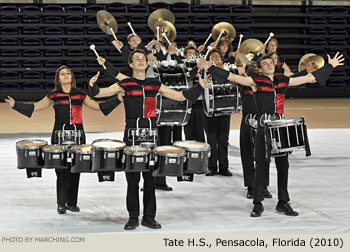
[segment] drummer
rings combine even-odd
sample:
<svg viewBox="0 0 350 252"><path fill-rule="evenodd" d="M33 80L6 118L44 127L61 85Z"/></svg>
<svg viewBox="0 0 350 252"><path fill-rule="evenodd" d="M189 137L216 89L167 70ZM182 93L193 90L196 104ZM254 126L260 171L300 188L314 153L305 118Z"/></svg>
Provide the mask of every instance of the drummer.
<svg viewBox="0 0 350 252"><path fill-rule="evenodd" d="M160 93L167 98L180 101L189 100L194 102L203 91L202 85L206 88L208 80L200 80L200 84L181 92L173 90L160 83L158 79L154 78L146 78L146 68L148 67L146 53L141 50L134 50L129 57L129 65L133 70L133 76L129 77L121 73L111 64L103 58L99 57L98 61L101 65L105 65L108 74L119 81L119 83L114 84L107 88L99 88L96 83L90 83L91 91L92 96L103 97L114 95L121 92L124 96L124 104L126 119L126 125L124 133L124 141L128 146L132 144L128 137L128 129L132 128L136 128L136 120L141 118L139 127L144 128L149 128L148 119L150 117L152 124L152 128L156 128L156 94ZM151 172L142 172L144 183L143 201L144 209L141 225L154 229L160 229L161 225L155 220L156 210L156 205L155 186L154 179ZM132 173L126 173L127 185L127 209L129 213L129 219L124 228L126 230L134 230L139 224L138 218L140 213L139 200L139 190L140 172L134 172Z"/></svg>
<svg viewBox="0 0 350 252"><path fill-rule="evenodd" d="M262 202L264 198L263 190L266 183L266 173L269 169L270 161L266 152L266 147L263 121L270 117L281 118L284 112L284 98L288 86L295 86L317 81L324 83L334 68L343 64L344 58L338 53L331 59L328 55L328 64L308 75L294 78L290 78L286 76L274 76L275 67L272 59L268 56L264 56L257 62L259 71L261 74L250 77L243 77L229 72L221 68L211 66L211 62L202 61L198 64L202 68L208 69L210 74L215 78L225 81L228 80L232 82L251 87L255 96L257 106L258 118L258 127L256 139L256 162L255 177L254 206L250 217L260 217L264 209ZM298 212L294 211L289 203L290 199L287 187L288 183L288 171L289 167L288 158L288 154L281 157L275 157L277 171L278 187L278 202L275 210L289 216L297 216Z"/></svg>
<svg viewBox="0 0 350 252"><path fill-rule="evenodd" d="M9 97L5 100L9 107L30 118L34 112L40 111L52 106L54 107L55 117L54 128L51 137L51 144L57 144L61 141L55 132L62 129L69 130L76 130L76 132L81 132L80 144L85 144L85 135L82 120L82 105L94 110L100 110L106 115L110 113L114 108L120 104L120 102L116 97L110 100L102 103L98 103L90 98L84 91L76 88L76 83L73 72L69 67L63 65L56 70L55 79L55 89L49 92L43 99L36 103L26 103L16 102L13 98ZM68 210L75 212L81 211L77 205L80 173L71 173L71 168L69 164L68 169L57 169L55 170L57 177L56 189L57 199L57 212L60 214L64 214Z"/></svg>

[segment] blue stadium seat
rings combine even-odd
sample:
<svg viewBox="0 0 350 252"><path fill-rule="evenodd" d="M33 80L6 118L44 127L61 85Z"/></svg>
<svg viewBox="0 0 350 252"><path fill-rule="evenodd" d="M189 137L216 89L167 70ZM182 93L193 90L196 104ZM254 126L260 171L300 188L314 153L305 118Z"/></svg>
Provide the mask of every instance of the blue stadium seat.
<svg viewBox="0 0 350 252"><path fill-rule="evenodd" d="M111 3L106 6L107 11L110 12L121 12L125 13L126 11L126 5L124 3L116 2L115 3Z"/></svg>
<svg viewBox="0 0 350 252"><path fill-rule="evenodd" d="M19 67L19 62L14 60L4 60L0 61L0 67L11 68L15 68Z"/></svg>
<svg viewBox="0 0 350 252"><path fill-rule="evenodd" d="M22 45L25 46L40 46L41 44L41 40L37 38L23 38L21 41Z"/></svg>
<svg viewBox="0 0 350 252"><path fill-rule="evenodd" d="M78 5L66 5L62 8L64 8L65 12L70 13L82 13L86 12L86 10L84 6Z"/></svg>
<svg viewBox="0 0 350 252"><path fill-rule="evenodd" d="M67 38L65 44L68 45L85 45L85 39L79 38Z"/></svg>
<svg viewBox="0 0 350 252"><path fill-rule="evenodd" d="M204 35L208 36L211 32L211 28L207 27L196 27L192 29L192 34L195 35Z"/></svg>
<svg viewBox="0 0 350 252"><path fill-rule="evenodd" d="M233 23L253 23L253 19L251 17L247 16L236 16L238 17L233 17Z"/></svg>
<svg viewBox="0 0 350 252"><path fill-rule="evenodd" d="M190 18L187 16L175 16L175 24L190 24L191 22L190 23Z"/></svg>
<svg viewBox="0 0 350 252"><path fill-rule="evenodd" d="M41 73L36 71L28 71L26 72L22 72L21 74L21 78L24 79L40 79L41 77Z"/></svg>
<svg viewBox="0 0 350 252"><path fill-rule="evenodd" d="M98 27L89 27L86 31L87 34L97 35L101 35L106 34Z"/></svg>
<svg viewBox="0 0 350 252"><path fill-rule="evenodd" d="M149 34L149 30L148 27L135 27L134 30L136 34L141 35L147 35Z"/></svg>
<svg viewBox="0 0 350 252"><path fill-rule="evenodd" d="M58 13L64 12L64 10L62 6L58 5L44 5L43 4L42 9L43 12Z"/></svg>
<svg viewBox="0 0 350 252"><path fill-rule="evenodd" d="M103 56L104 57L106 53L105 50L100 49L97 47L96 49L99 55L99 56ZM96 59L96 56L92 50L88 50L86 53L87 56L94 56ZM116 51L118 50L116 49L115 49Z"/></svg>
<svg viewBox="0 0 350 252"><path fill-rule="evenodd" d="M126 25L127 21L127 17L125 16L116 16L115 18L118 24L123 23L125 23ZM120 28L121 27L118 27L118 33Z"/></svg>
<svg viewBox="0 0 350 252"><path fill-rule="evenodd" d="M129 4L131 5L127 5L127 12L136 12L145 13L145 14L149 12L149 10L148 5L144 4Z"/></svg>
<svg viewBox="0 0 350 252"><path fill-rule="evenodd" d="M41 63L41 61L37 60L27 60L22 62L22 67L29 68L38 68L42 66Z"/></svg>
<svg viewBox="0 0 350 252"><path fill-rule="evenodd" d="M312 39L307 39L307 43L305 44L312 45L326 45L328 44L326 39L322 38L310 38Z"/></svg>
<svg viewBox="0 0 350 252"><path fill-rule="evenodd" d="M63 56L63 52L62 50L54 49L47 49L49 50L44 50L43 55L46 57L59 57Z"/></svg>
<svg viewBox="0 0 350 252"><path fill-rule="evenodd" d="M19 40L15 38L4 38L0 39L0 45L5 46L18 46L19 44Z"/></svg>
<svg viewBox="0 0 350 252"><path fill-rule="evenodd" d="M56 24L63 23L63 18L58 16L47 16L43 17L43 18L42 22L48 24Z"/></svg>
<svg viewBox="0 0 350 252"><path fill-rule="evenodd" d="M168 3L164 2L155 2L151 4L149 4L149 11L150 13L158 9L168 9L170 8Z"/></svg>
<svg viewBox="0 0 350 252"><path fill-rule="evenodd" d="M40 16L32 15L25 15L27 16L22 16L21 21L23 23L41 23L41 20Z"/></svg>
<svg viewBox="0 0 350 252"><path fill-rule="evenodd" d="M43 30L43 35L63 35L64 33L64 32L63 28L59 27L45 27Z"/></svg>
<svg viewBox="0 0 350 252"><path fill-rule="evenodd" d="M115 49L111 49L109 50L105 50L108 57L109 56L120 56L121 54Z"/></svg>
<svg viewBox="0 0 350 252"><path fill-rule="evenodd" d="M93 44L97 46L97 45L101 45L102 46L106 45L106 40L103 38L91 38L87 39L87 45L89 45Z"/></svg>
<svg viewBox="0 0 350 252"><path fill-rule="evenodd" d="M210 4L200 4L198 5L192 5L191 8L191 12L194 13L200 13L211 12L212 8Z"/></svg>
<svg viewBox="0 0 350 252"><path fill-rule="evenodd" d="M213 17L213 22L211 23L215 24L221 22L226 22L231 23L232 21L230 17L228 16L215 16L217 17Z"/></svg>
<svg viewBox="0 0 350 252"><path fill-rule="evenodd" d="M110 61L113 66L118 67L125 67L125 62L122 60L113 60L111 61Z"/></svg>
<svg viewBox="0 0 350 252"><path fill-rule="evenodd" d="M43 78L46 79L50 80L48 79L50 79L54 80L56 72L54 71L47 71L49 72L44 72L43 74Z"/></svg>
<svg viewBox="0 0 350 252"><path fill-rule="evenodd" d="M252 31L251 28L247 27L246 27L237 27L236 30L236 34L250 35L254 33Z"/></svg>
<svg viewBox="0 0 350 252"><path fill-rule="evenodd" d="M140 15L136 16L130 16L129 18L129 22L138 24L143 24L147 23L147 19L146 16Z"/></svg>
<svg viewBox="0 0 350 252"><path fill-rule="evenodd" d="M305 19L306 24L327 24L327 19L324 17L318 16L315 16L311 17Z"/></svg>
<svg viewBox="0 0 350 252"><path fill-rule="evenodd" d="M211 24L211 18L207 16L195 16L191 18L191 23L196 24Z"/></svg>
<svg viewBox="0 0 350 252"><path fill-rule="evenodd" d="M37 49L26 49L21 51L22 57L40 57L41 55L41 51Z"/></svg>
<svg viewBox="0 0 350 252"><path fill-rule="evenodd" d="M328 19L328 23L331 24L347 24L346 18L344 17L329 17Z"/></svg>
<svg viewBox="0 0 350 252"><path fill-rule="evenodd" d="M18 10L21 12L41 12L42 10L42 8L38 5L33 4L31 5L25 5L19 6Z"/></svg>
<svg viewBox="0 0 350 252"><path fill-rule="evenodd" d="M330 79L332 80L328 80L326 84L327 84L328 87L342 87L346 86L346 82L344 80Z"/></svg>
<svg viewBox="0 0 350 252"><path fill-rule="evenodd" d="M39 27L31 26L26 26L28 27L23 27L22 30L22 34L35 35L40 35L41 33L41 29ZM53 28L55 28L54 26Z"/></svg>
<svg viewBox="0 0 350 252"><path fill-rule="evenodd" d="M323 7L306 7L306 12L310 14L326 14L327 12L327 8Z"/></svg>
<svg viewBox="0 0 350 252"><path fill-rule="evenodd" d="M62 65L62 61L58 60L47 60L43 61L43 66L46 67L53 67L57 68L61 66Z"/></svg>
<svg viewBox="0 0 350 252"><path fill-rule="evenodd" d="M0 29L0 33L3 35L18 35L19 33L19 28L15 27L1 27Z"/></svg>
<svg viewBox="0 0 350 252"><path fill-rule="evenodd" d="M76 49L68 49L65 54L67 56L72 56L76 57L75 56L79 57L81 56L85 56L84 50Z"/></svg>
<svg viewBox="0 0 350 252"><path fill-rule="evenodd" d="M46 38L45 40L44 38L43 45L54 45L58 46L59 45L63 45L63 40L59 38Z"/></svg>
<svg viewBox="0 0 350 252"><path fill-rule="evenodd" d="M173 12L186 12L190 13L191 11L190 5L188 3L184 2L177 2L170 5L170 10Z"/></svg>
<svg viewBox="0 0 350 252"><path fill-rule="evenodd" d="M67 28L66 29L66 34L69 35L84 35L85 33L85 32L84 28L80 27L69 27Z"/></svg>
<svg viewBox="0 0 350 252"><path fill-rule="evenodd" d="M90 60L86 62L86 67L100 67L99 62L98 64L97 60Z"/></svg>
<svg viewBox="0 0 350 252"><path fill-rule="evenodd" d="M79 71L74 71L74 75L75 79L81 79L85 78L85 76L83 72ZM67 66L72 67L70 65Z"/></svg>
<svg viewBox="0 0 350 252"><path fill-rule="evenodd" d="M85 67L85 61L79 60L70 60L66 62L66 65L72 68ZM76 77L76 72L75 75ZM83 78L85 77L80 77Z"/></svg>
<svg viewBox="0 0 350 252"><path fill-rule="evenodd" d="M4 50L0 50L0 55L4 57L18 57L19 55L19 51L14 49L2 49Z"/></svg>
<svg viewBox="0 0 350 252"><path fill-rule="evenodd" d="M177 30L177 35L190 35L190 29L188 28L178 27Z"/></svg>
<svg viewBox="0 0 350 252"><path fill-rule="evenodd" d="M329 45L342 45L346 46L347 44L347 42L345 38L332 38L328 40Z"/></svg>
<svg viewBox="0 0 350 252"><path fill-rule="evenodd" d="M19 20L18 16L12 15L0 15L0 22L6 24L14 23L18 23L19 21Z"/></svg>
<svg viewBox="0 0 350 252"><path fill-rule="evenodd" d="M0 72L0 79L19 79L19 73L16 71L17 72L13 71L4 71Z"/></svg>
<svg viewBox="0 0 350 252"><path fill-rule="evenodd" d="M230 5L219 4L217 5L212 5L212 12L228 13L231 13L232 11L232 6Z"/></svg>
<svg viewBox="0 0 350 252"><path fill-rule="evenodd" d="M55 86L54 81L51 81L43 84L43 89L48 90L53 90L54 88L54 84Z"/></svg>
<svg viewBox="0 0 350 252"><path fill-rule="evenodd" d="M64 20L66 22L64 23L71 24L81 24L85 23L85 20L83 16L75 15L71 15L73 16L66 16Z"/></svg>
<svg viewBox="0 0 350 252"><path fill-rule="evenodd" d="M89 24L97 24L97 22L96 15L92 15L94 16L88 16L86 19L86 23ZM119 21L116 22L119 23Z"/></svg>
<svg viewBox="0 0 350 252"><path fill-rule="evenodd" d="M118 27L117 35L122 34L127 34L127 28L122 27Z"/></svg>
<svg viewBox="0 0 350 252"><path fill-rule="evenodd" d="M13 82L7 82L3 83L0 83L0 89L3 90L16 90L20 89L19 85L17 84L19 83Z"/></svg>
<svg viewBox="0 0 350 252"><path fill-rule="evenodd" d="M90 5L86 7L86 12L91 13L96 13L100 10L105 10L105 6L103 5Z"/></svg>
<svg viewBox="0 0 350 252"><path fill-rule="evenodd" d="M16 12L18 11L18 7L15 5L0 5L0 12Z"/></svg>
<svg viewBox="0 0 350 252"><path fill-rule="evenodd" d="M334 7L330 7L329 9L329 13L332 14L344 14L344 15L348 13L349 13L349 11L347 7L340 6L336 6Z"/></svg>
<svg viewBox="0 0 350 252"><path fill-rule="evenodd" d="M346 49L338 48L332 48L334 49L330 49L329 52L330 56L333 57L338 51L340 54L344 54L342 55L347 56L347 52ZM344 61L344 64L346 64L346 61Z"/></svg>
<svg viewBox="0 0 350 252"><path fill-rule="evenodd" d="M21 84L22 89L27 90L37 90L42 89L42 85L40 83L36 82L25 82Z"/></svg>
<svg viewBox="0 0 350 252"><path fill-rule="evenodd" d="M253 7L248 5L235 5L237 6L232 6L232 13L252 13L253 11Z"/></svg>
<svg viewBox="0 0 350 252"><path fill-rule="evenodd" d="M304 29L304 34L308 34L323 35L327 35L327 31L326 28L322 27L309 27L311 28Z"/></svg>
<svg viewBox="0 0 350 252"><path fill-rule="evenodd" d="M347 35L347 31L346 28L340 27L333 27L329 28L329 34L345 35Z"/></svg>
<svg viewBox="0 0 350 252"><path fill-rule="evenodd" d="M315 48L311 48L311 49L306 51L305 54L308 53L313 53L317 55L319 55L323 57L327 57L326 54L327 56L327 51L326 49L314 47Z"/></svg>

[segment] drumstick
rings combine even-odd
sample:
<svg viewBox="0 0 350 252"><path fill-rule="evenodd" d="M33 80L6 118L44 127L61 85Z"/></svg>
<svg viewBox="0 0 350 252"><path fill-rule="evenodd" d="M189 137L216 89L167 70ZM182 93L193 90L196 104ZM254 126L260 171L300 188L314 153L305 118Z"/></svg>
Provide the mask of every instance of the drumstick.
<svg viewBox="0 0 350 252"><path fill-rule="evenodd" d="M159 43L159 34L160 30L159 32L160 27L158 26L156 27L157 33L157 40Z"/></svg>
<svg viewBox="0 0 350 252"><path fill-rule="evenodd" d="M222 30L216 41L218 41L220 39L224 32L224 30Z"/></svg>
<svg viewBox="0 0 350 252"><path fill-rule="evenodd" d="M115 40L118 40L116 36L112 27L109 27L110 30ZM118 47L117 49L121 54L121 51Z"/></svg>
<svg viewBox="0 0 350 252"><path fill-rule="evenodd" d="M96 45L92 44L90 45L90 49L94 51L94 52L97 57L100 57L95 48L95 46ZM103 63L102 65L105 70L106 70L106 67Z"/></svg>
<svg viewBox="0 0 350 252"><path fill-rule="evenodd" d="M265 47L269 41L274 35L274 33L270 32L269 36L265 42L264 45ZM257 55L259 56L261 54L260 51L259 51Z"/></svg>
<svg viewBox="0 0 350 252"><path fill-rule="evenodd" d="M212 34L211 32L203 45L206 45L210 38L211 38Z"/></svg>
<svg viewBox="0 0 350 252"><path fill-rule="evenodd" d="M166 33L162 33L163 37L164 37L170 46L171 43L168 38L167 39Z"/></svg>
<svg viewBox="0 0 350 252"><path fill-rule="evenodd" d="M130 22L127 23L130 28L132 32L132 33L136 35L136 34Z"/></svg>
<svg viewBox="0 0 350 252"><path fill-rule="evenodd" d="M204 57L204 59L206 59L209 53L212 49L211 45L210 47L209 45L207 48L207 51Z"/></svg>
<svg viewBox="0 0 350 252"><path fill-rule="evenodd" d="M240 34L239 42L238 45L237 50L239 50L243 36L243 34Z"/></svg>

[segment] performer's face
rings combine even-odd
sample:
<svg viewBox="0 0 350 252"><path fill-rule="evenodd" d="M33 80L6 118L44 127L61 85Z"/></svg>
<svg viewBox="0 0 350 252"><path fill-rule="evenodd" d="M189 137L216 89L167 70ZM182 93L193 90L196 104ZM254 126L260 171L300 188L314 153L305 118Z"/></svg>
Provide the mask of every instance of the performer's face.
<svg viewBox="0 0 350 252"><path fill-rule="evenodd" d="M276 53L271 56L271 57L274 63L275 66L278 62L278 56Z"/></svg>
<svg viewBox="0 0 350 252"><path fill-rule="evenodd" d="M269 75L274 74L275 68L274 63L272 59L265 59L260 62L259 70L265 75Z"/></svg>
<svg viewBox="0 0 350 252"><path fill-rule="evenodd" d="M219 53L215 52L210 55L210 60L212 61L217 65L222 63L221 56Z"/></svg>
<svg viewBox="0 0 350 252"><path fill-rule="evenodd" d="M267 46L268 53L269 52L276 52L277 50L277 42L274 40L270 40Z"/></svg>
<svg viewBox="0 0 350 252"><path fill-rule="evenodd" d="M197 46L195 42L194 41L190 41L187 46L188 47L192 47L197 48Z"/></svg>
<svg viewBox="0 0 350 252"><path fill-rule="evenodd" d="M188 49L190 50L187 50L185 57L187 60L190 56L191 57L195 58L196 54L196 51L192 49Z"/></svg>
<svg viewBox="0 0 350 252"><path fill-rule="evenodd" d="M131 62L130 67L136 70L145 70L147 67L148 66L146 58L144 54L142 53L135 53L132 58L132 64Z"/></svg>
<svg viewBox="0 0 350 252"><path fill-rule="evenodd" d="M224 43L221 44L219 48L220 52L224 55L225 55L228 49L228 44L224 42Z"/></svg>
<svg viewBox="0 0 350 252"><path fill-rule="evenodd" d="M59 76L59 80L62 86L63 83L64 84L71 84L72 82L72 75L70 69L65 68L61 70L60 69Z"/></svg>
<svg viewBox="0 0 350 252"><path fill-rule="evenodd" d="M136 36L132 36L129 40L128 43L131 49L134 49L138 47L138 41Z"/></svg>

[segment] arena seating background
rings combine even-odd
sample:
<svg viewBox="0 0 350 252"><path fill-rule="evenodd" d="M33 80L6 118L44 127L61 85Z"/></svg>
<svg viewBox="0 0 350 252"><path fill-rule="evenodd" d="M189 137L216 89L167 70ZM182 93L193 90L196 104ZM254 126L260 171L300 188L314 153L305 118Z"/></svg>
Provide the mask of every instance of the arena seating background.
<svg viewBox="0 0 350 252"><path fill-rule="evenodd" d="M315 53L326 58L326 54L334 55L338 51L344 54L346 59L345 66L337 68L332 74L326 85L310 84L288 90L288 96L350 96L350 68L348 62L350 51L350 29L347 24L350 23L350 7L334 6L300 6L232 5L212 4L192 5L182 2L168 4L163 2L150 4L126 4L122 3L96 4L0 4L0 97L1 101L6 95L11 95L20 100L36 100L44 96L47 91L53 88L55 70L64 63L73 69L79 87L86 88L88 81L100 68L97 63L95 55L89 48L89 44L95 44L100 55L105 57L121 70L125 69L121 54L111 45L112 38L102 32L96 23L96 12L103 9L111 12L117 20L119 28L116 36L125 43L127 34L131 33L126 22L131 22L136 32L143 40L146 45L154 36L153 32L147 27L147 20L150 13L159 8L167 8L175 14L175 26L177 30L176 42L180 48L191 38L199 44L203 43L216 23L224 21L232 23L236 29L237 35L233 45L236 49L240 32L244 35L244 39L251 38L256 38L264 42L271 31L279 41L279 54L284 57L292 70L296 70L300 58L307 53ZM100 86L108 86L114 82L103 74L99 81Z"/></svg>

